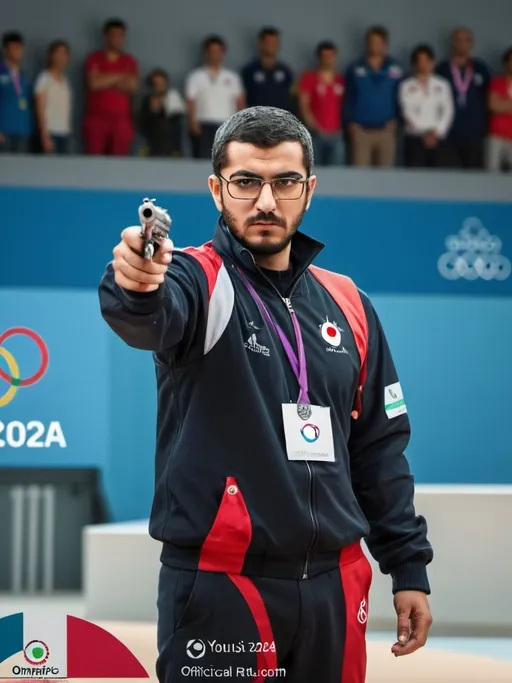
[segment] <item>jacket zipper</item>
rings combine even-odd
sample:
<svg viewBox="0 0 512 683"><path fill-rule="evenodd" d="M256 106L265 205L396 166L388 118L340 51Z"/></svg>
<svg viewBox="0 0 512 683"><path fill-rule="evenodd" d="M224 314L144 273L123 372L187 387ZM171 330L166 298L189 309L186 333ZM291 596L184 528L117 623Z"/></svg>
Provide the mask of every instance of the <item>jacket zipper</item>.
<svg viewBox="0 0 512 683"><path fill-rule="evenodd" d="M307 579L308 577L309 562L310 554L318 536L318 525L316 517L314 513L313 504L313 471L307 459L305 462L309 473L309 492L308 496L309 510L313 528L313 532L307 551L303 567L302 579Z"/></svg>
<svg viewBox="0 0 512 683"><path fill-rule="evenodd" d="M318 523L314 513L313 496L313 479L314 473L312 467L306 459L305 464L308 470L309 480L308 502L309 510L313 531L304 562L302 575L302 579L307 579L308 577L309 562L310 554L318 536ZM284 298L285 302L288 308L290 314L294 313L290 298ZM291 297L293 290L290 296Z"/></svg>
<svg viewBox="0 0 512 683"><path fill-rule="evenodd" d="M303 566L302 575L302 579L307 579L308 575L310 554L318 536L319 530L318 522L315 515L313 503L313 479L314 473L312 467L306 459L305 464L308 471L309 488L308 495L308 506L313 530L308 548L306 554ZM270 285L277 294L280 300L284 302L290 317L294 311L292 306L291 299L301 279L300 276L296 281L288 297L283 297L270 280L260 271L260 273ZM256 267L260 270L255 262L254 257L250 254Z"/></svg>

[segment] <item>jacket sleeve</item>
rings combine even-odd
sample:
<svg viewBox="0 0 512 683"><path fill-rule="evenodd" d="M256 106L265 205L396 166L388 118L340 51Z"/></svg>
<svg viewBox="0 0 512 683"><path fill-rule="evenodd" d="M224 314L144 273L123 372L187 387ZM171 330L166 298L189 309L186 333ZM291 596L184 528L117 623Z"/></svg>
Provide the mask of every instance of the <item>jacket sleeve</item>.
<svg viewBox="0 0 512 683"><path fill-rule="evenodd" d="M151 351L164 357L172 358L178 362L185 359L191 360L191 354L202 354L205 334L208 305L208 291L206 274L192 256L175 251L164 282L156 291L149 293L138 293L125 290L116 284L112 264L108 265L99 285L99 299L102 316L109 326L125 343L134 348Z"/></svg>
<svg viewBox="0 0 512 683"><path fill-rule="evenodd" d="M414 506L414 483L405 454L410 438L410 424L397 374L384 332L375 310L366 296L362 294L363 301L367 314L369 330L369 343L367 355L367 378L363 391L363 403L361 417L353 422L349 443L353 487L361 508L369 523L370 533L366 541L370 552L384 574L391 574L393 594L402 590L416 590L431 594L426 567L433 560L433 551L427 539L427 524L424 518L416 514Z"/></svg>

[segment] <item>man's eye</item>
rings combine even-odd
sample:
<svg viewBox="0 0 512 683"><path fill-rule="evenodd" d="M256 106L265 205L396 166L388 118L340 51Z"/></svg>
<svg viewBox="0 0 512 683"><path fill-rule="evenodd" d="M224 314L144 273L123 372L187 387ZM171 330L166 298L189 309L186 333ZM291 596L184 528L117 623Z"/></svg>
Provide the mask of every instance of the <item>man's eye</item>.
<svg viewBox="0 0 512 683"><path fill-rule="evenodd" d="M240 179L235 181L234 181L236 186L240 188L246 189L251 188L258 186L260 181L253 179Z"/></svg>
<svg viewBox="0 0 512 683"><path fill-rule="evenodd" d="M280 179L276 181L276 186L279 188L287 188L294 187L297 183L297 181L293 179Z"/></svg>

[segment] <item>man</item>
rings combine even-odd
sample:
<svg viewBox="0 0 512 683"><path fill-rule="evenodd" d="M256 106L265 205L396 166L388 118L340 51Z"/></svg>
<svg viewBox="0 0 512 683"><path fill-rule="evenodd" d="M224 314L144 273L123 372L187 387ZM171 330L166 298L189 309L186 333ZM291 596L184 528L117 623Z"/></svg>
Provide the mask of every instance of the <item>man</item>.
<svg viewBox="0 0 512 683"><path fill-rule="evenodd" d="M413 50L411 57L411 64L415 75L402 81L399 91L399 98L405 125L404 153L405 165L409 167L439 167L448 165L448 159L445 139L453 119L454 109L452 93L449 83L443 78L433 74L435 61L434 50L428 45L420 45Z"/></svg>
<svg viewBox="0 0 512 683"><path fill-rule="evenodd" d="M460 168L482 169L484 165L484 148L488 122L487 105L487 98L490 76L489 69L483 61L472 56L474 41L472 30L460 26L453 31L451 39L451 58L440 63L436 72L450 83L455 104L455 114L453 123L448 136L449 150L452 166Z"/></svg>
<svg viewBox="0 0 512 683"><path fill-rule="evenodd" d="M205 65L192 71L186 79L185 91L187 103L189 126L194 158L206 159L210 157L214 136L220 125L236 112L245 107L245 96L239 75L234 71L223 66L227 48L225 41L220 36L210 36L203 41L203 52Z"/></svg>
<svg viewBox="0 0 512 683"><path fill-rule="evenodd" d="M281 35L278 29L271 27L263 27L259 33L258 38L258 45L259 57L245 66L242 70L241 76L246 95L246 106L250 107L257 106L272 106L291 111L294 106L292 92L294 78L293 73L288 65L278 60Z"/></svg>
<svg viewBox="0 0 512 683"><path fill-rule="evenodd" d="M27 153L29 149L29 142L33 127L32 85L21 67L24 53L24 38L20 33L12 31L4 34L2 38L3 60L0 64L0 152L13 153Z"/></svg>
<svg viewBox="0 0 512 683"><path fill-rule="evenodd" d="M150 524L151 536L163 542L158 602L158 678L163 683L183 682L194 664L209 672L222 670L245 682L284 675L289 683L364 683L366 665L365 640L371 567L360 545L363 537L384 571L392 574L399 637L391 650L396 656L409 654L425 643L430 622L426 566L432 557L424 519L413 512L413 482L404 452L409 440L409 424L395 368L379 321L368 298L352 286L353 304L363 309L370 342L362 402L358 386L358 343L349 326L350 305L343 311L318 277L349 283L336 274L311 269L311 263L325 245L298 231L315 189L311 135L291 113L266 107L246 109L230 118L215 134L209 188L220 216L212 243L177 251L167 239L152 263L141 259L140 227L125 230L99 287L102 314L112 329L130 346L154 352L159 394L155 495ZM383 405L385 390L393 397Z"/></svg>
<svg viewBox="0 0 512 683"><path fill-rule="evenodd" d="M346 93L344 106L345 124L348 130L351 147L353 164L357 166L371 166L388 167L394 165L396 150L396 134L398 114L397 90L402 74L402 69L394 59L388 55L389 41L389 32L383 27L373 27L366 32L366 56L354 64L346 71Z"/></svg>
<svg viewBox="0 0 512 683"><path fill-rule="evenodd" d="M130 154L135 132L132 107L132 97L139 87L138 64L134 57L123 51L126 38L127 26L121 19L111 19L105 23L103 30L105 45L104 49L90 54L86 61L85 72L88 91L86 102L84 124L84 140L86 153L93 155L103 155L126 156Z"/></svg>
<svg viewBox="0 0 512 683"><path fill-rule="evenodd" d="M338 53L336 46L331 41L325 41L318 44L316 51L318 66L315 71L308 71L303 74L299 83L299 98L301 118L312 132L315 161L320 166L342 165L344 161L344 147L342 133L342 117L344 86L344 77L337 71Z"/></svg>
<svg viewBox="0 0 512 683"><path fill-rule="evenodd" d="M487 165L489 171L501 171L506 167L508 171L512 171L512 46L502 55L502 62L504 69L503 75L493 77L490 84L489 107L491 114L489 133L489 143Z"/></svg>

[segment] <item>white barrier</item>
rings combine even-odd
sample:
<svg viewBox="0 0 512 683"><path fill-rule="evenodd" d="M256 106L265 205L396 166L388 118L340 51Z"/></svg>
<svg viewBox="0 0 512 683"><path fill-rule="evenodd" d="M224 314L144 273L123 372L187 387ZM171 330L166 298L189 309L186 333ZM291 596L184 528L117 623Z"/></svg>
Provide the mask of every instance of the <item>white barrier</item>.
<svg viewBox="0 0 512 683"><path fill-rule="evenodd" d="M416 510L428 519L429 537L434 547L435 559L429 569L432 592L430 600L437 633L512 633L512 486L423 486L416 487ZM148 536L148 521L91 526L85 529L84 566L86 618L92 620L118 620L153 621L156 617L156 599L160 546ZM374 578L370 599L370 628L387 629L395 627L390 578L381 574L372 558Z"/></svg>

